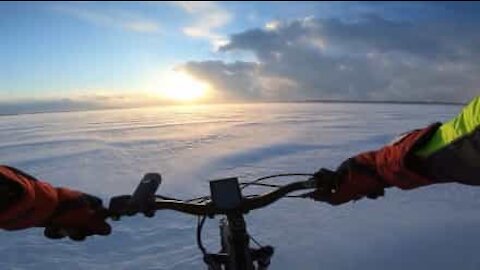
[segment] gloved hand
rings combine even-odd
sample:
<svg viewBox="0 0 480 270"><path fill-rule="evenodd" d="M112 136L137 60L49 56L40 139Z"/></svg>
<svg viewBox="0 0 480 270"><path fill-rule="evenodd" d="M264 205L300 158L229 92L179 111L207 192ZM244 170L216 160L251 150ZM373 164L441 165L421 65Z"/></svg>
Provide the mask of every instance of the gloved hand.
<svg viewBox="0 0 480 270"><path fill-rule="evenodd" d="M58 204L54 212L45 222L41 227L45 227L44 234L47 238L58 239L67 236L73 240L79 241L84 240L87 236L98 235L109 235L111 231L111 227L105 220L108 216L108 210L104 208L102 202L99 198L76 191L63 188L57 188L58 200Z"/></svg>
<svg viewBox="0 0 480 270"><path fill-rule="evenodd" d="M17 230L35 227L45 227L44 235L54 239L62 238L67 236L74 240L83 240L87 236L96 234L101 235L108 235L111 230L110 226L105 222L108 212L102 205L102 201L96 197L76 191L65 188L56 188L46 182L40 181L29 175L15 168L4 166L0 166L0 180L8 184L3 192L14 193L2 208L0 212L0 228L7 230Z"/></svg>
<svg viewBox="0 0 480 270"><path fill-rule="evenodd" d="M403 189L411 189L435 183L435 181L422 171L422 160L413 155L414 150L427 141L437 129L439 125L435 124L425 128L410 132L398 140L375 151L365 152L355 156L345 161L336 171L332 171L325 169L319 170L315 175L319 180L317 190L311 194L311 197L317 200L327 202L333 205L341 204L353 200L357 200L365 197L372 198L376 198L384 195L384 189L393 186Z"/></svg>
<svg viewBox="0 0 480 270"><path fill-rule="evenodd" d="M321 169L313 175L318 179L318 185L316 190L310 194L314 200L326 202L333 205L337 205L345 203L352 200L358 200L364 197L375 199L381 196L384 196L384 186L381 181L375 173L359 164L353 159L349 159L343 163L335 172L327 169Z"/></svg>

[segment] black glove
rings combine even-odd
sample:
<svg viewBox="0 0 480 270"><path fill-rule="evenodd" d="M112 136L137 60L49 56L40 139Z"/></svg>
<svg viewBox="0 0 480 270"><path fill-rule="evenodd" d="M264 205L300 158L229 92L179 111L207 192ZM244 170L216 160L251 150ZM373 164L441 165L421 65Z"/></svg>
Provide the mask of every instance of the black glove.
<svg viewBox="0 0 480 270"><path fill-rule="evenodd" d="M110 225L105 221L108 216L108 210L103 207L102 202L99 198L86 194L62 188L57 188L59 199L58 205L53 214L43 225L45 227L44 234L47 237L53 239L59 239L67 236L73 240L79 241L84 240L87 236L98 235L108 235L111 231Z"/></svg>
<svg viewBox="0 0 480 270"><path fill-rule="evenodd" d="M342 165L335 171L327 169L321 169L313 175L318 179L319 179L317 189L311 193L311 197L316 200L326 202L335 205L341 204L353 200L358 200L364 197L375 199L381 196L384 196L384 187L381 183L376 175L368 168L358 163L353 159L349 159L342 163Z"/></svg>

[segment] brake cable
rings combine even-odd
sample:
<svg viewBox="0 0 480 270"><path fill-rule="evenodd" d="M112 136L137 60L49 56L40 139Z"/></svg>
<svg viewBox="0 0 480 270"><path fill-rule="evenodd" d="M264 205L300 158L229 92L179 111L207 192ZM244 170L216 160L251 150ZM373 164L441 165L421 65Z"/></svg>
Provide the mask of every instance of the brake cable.
<svg viewBox="0 0 480 270"><path fill-rule="evenodd" d="M271 184L259 183L261 182L269 179L282 177L301 176L314 176L314 174L308 173L286 173L282 174L277 174L261 177L249 182L246 182L240 183L241 189L242 190L249 186L262 186L276 188L280 188L281 186L282 185L277 185ZM188 203L195 202L201 203L212 198L209 196L201 196L203 197L198 197L190 199L183 201ZM291 198L303 198L305 197L295 196L286 196L284 197Z"/></svg>
<svg viewBox="0 0 480 270"><path fill-rule="evenodd" d="M268 179L282 177L301 176L313 176L313 174L309 173L287 173L283 174L279 174L271 175L259 178L250 182L243 183L239 184L243 187L241 187L242 190L251 185L253 185L258 184L258 183Z"/></svg>
<svg viewBox="0 0 480 270"><path fill-rule="evenodd" d="M206 255L207 253L206 249L203 245L202 239L201 235L204 223L205 223L206 217L207 216L201 216L203 217L198 216L197 229L196 233L197 243L198 248L200 249L203 255Z"/></svg>

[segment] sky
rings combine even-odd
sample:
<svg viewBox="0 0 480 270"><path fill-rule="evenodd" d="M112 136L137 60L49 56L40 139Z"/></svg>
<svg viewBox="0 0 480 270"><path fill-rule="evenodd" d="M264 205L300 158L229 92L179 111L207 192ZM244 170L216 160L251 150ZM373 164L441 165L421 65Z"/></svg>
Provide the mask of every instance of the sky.
<svg viewBox="0 0 480 270"><path fill-rule="evenodd" d="M187 102L245 102L326 99L361 100L432 101L466 102L478 93L480 62L479 3L461 2L248 2L0 2L0 113L70 109L95 107L136 106L178 102L179 89L187 89L185 95L193 96L193 92L202 90L202 94Z"/></svg>

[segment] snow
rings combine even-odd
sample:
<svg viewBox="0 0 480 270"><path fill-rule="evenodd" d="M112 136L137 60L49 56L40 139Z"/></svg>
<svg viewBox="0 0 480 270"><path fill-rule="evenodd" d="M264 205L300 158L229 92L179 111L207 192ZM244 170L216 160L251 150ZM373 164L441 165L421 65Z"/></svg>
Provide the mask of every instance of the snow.
<svg viewBox="0 0 480 270"><path fill-rule="evenodd" d="M299 172L313 172L321 167L334 168L350 155L380 147L401 133L437 121L444 121L454 116L461 107L440 105L281 103L271 104L177 106L154 108L20 115L0 117L0 163L15 166L54 184L74 188L99 196L106 202L114 195L130 194L145 172L161 172L164 179L159 194L187 198L208 194L208 180L233 176L248 180L274 173ZM442 184L409 191L388 188L386 197L376 200L364 200L336 207L307 200L284 199L268 208L250 213L247 217L249 232L262 243L276 247L271 269L478 269L480 264L478 236L480 232L480 189L456 184ZM196 218L165 210L150 220L139 216L112 223L114 232L108 237L95 237L79 243L66 240L50 240L43 237L41 229L0 233L0 269L204 269L195 240ZM207 220L204 236L205 243L210 250L216 251L218 246L217 220Z"/></svg>

